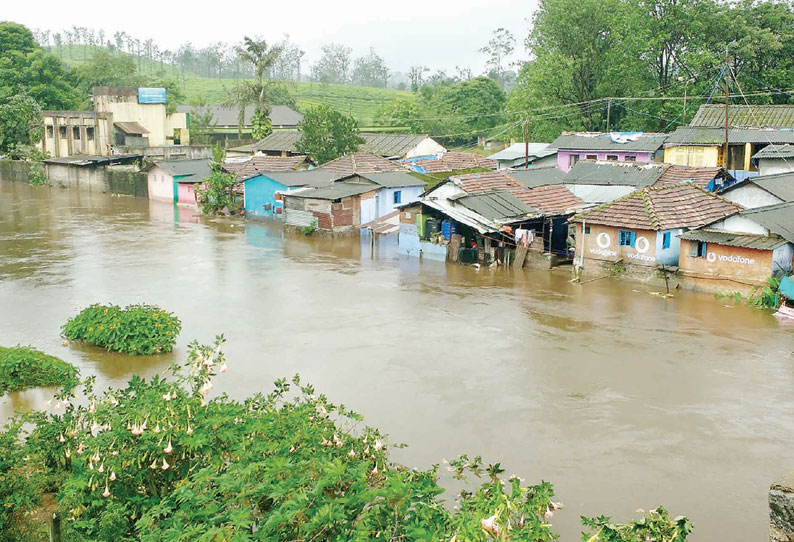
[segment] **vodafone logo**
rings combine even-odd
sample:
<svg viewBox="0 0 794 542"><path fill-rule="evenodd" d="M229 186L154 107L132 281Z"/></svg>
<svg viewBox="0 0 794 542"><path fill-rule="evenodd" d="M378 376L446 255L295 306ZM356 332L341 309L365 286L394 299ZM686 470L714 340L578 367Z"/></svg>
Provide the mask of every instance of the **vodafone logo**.
<svg viewBox="0 0 794 542"><path fill-rule="evenodd" d="M713 263L716 261L717 257L715 253L711 252L708 252L706 258L709 263Z"/></svg>
<svg viewBox="0 0 794 542"><path fill-rule="evenodd" d="M646 237L638 237L635 243L635 249L639 254L644 254L648 251L650 247L650 243Z"/></svg>
<svg viewBox="0 0 794 542"><path fill-rule="evenodd" d="M606 232L602 232L597 235L596 242L600 248L604 249L610 246L611 242L610 236Z"/></svg>

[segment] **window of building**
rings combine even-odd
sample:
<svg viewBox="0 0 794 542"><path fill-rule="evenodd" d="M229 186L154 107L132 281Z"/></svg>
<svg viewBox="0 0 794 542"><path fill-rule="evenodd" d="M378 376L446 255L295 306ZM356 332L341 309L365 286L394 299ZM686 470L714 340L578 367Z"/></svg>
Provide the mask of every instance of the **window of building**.
<svg viewBox="0 0 794 542"><path fill-rule="evenodd" d="M51 125L47 125L46 128L46 137L49 138L53 138L54 136L54 127Z"/></svg>
<svg viewBox="0 0 794 542"><path fill-rule="evenodd" d="M619 230L619 246L624 246L635 247L635 232L627 230Z"/></svg>
<svg viewBox="0 0 794 542"><path fill-rule="evenodd" d="M662 249L670 249L671 233L669 232L665 232L663 235L662 245Z"/></svg>
<svg viewBox="0 0 794 542"><path fill-rule="evenodd" d="M597 160L598 156L595 154L588 154L587 156L586 154L586 159L589 160Z"/></svg>
<svg viewBox="0 0 794 542"><path fill-rule="evenodd" d="M62 139L66 139L67 137L67 130L65 126L60 126L59 129L59 137Z"/></svg>
<svg viewBox="0 0 794 542"><path fill-rule="evenodd" d="M88 141L93 141L94 139L94 128L92 127L86 127L86 136Z"/></svg>
<svg viewBox="0 0 794 542"><path fill-rule="evenodd" d="M585 226L584 231L585 234L590 234L591 231L591 227L589 226Z"/></svg>
<svg viewBox="0 0 794 542"><path fill-rule="evenodd" d="M394 204L398 204L401 203L401 191L398 190L393 193L393 202Z"/></svg>
<svg viewBox="0 0 794 542"><path fill-rule="evenodd" d="M577 155L571 155L569 164L572 168L579 160L579 156Z"/></svg>
<svg viewBox="0 0 794 542"><path fill-rule="evenodd" d="M80 128L75 126L72 131L74 141L75 140L80 140L81 138Z"/></svg>
<svg viewBox="0 0 794 542"><path fill-rule="evenodd" d="M700 258L705 258L707 254L707 243L699 241L692 244L690 256Z"/></svg>
<svg viewBox="0 0 794 542"><path fill-rule="evenodd" d="M618 156L616 155L607 155L606 157L607 161L618 161Z"/></svg>
<svg viewBox="0 0 794 542"><path fill-rule="evenodd" d="M636 157L632 155L626 155L625 157L625 161L628 162L634 162L636 161Z"/></svg>

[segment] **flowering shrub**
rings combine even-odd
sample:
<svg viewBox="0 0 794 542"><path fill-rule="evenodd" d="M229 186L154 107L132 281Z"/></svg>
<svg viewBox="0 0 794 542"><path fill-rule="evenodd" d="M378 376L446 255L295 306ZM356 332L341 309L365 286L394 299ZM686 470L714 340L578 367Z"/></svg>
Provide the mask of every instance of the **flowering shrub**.
<svg viewBox="0 0 794 542"><path fill-rule="evenodd" d="M476 491L458 494L454 511L445 506L438 482L438 464L427 470L411 469L389 461L389 439L373 427L360 427L363 417L329 401L296 376L291 381L277 380L273 391L238 402L223 396L209 399L213 377L228 370L220 348L224 337L218 337L213 345L190 344L188 358L184 366L171 365L169 378L157 376L147 382L134 376L126 388L94 393L92 379L84 381L85 398L76 404L69 395L59 395L50 410L28 417L35 425L13 456L45 482L30 487L57 487L57 503L64 520L64 540L208 541L301 540L305 541L436 540L476 541L507 540L540 542L556 539L549 523L561 505L552 501L553 489L548 482L526 487L517 476L503 477L500 465L483 465L480 458L459 457L446 467L458 479L470 475L480 479ZM30 500L11 501L10 518L31 507ZM17 488L30 481L11 479ZM7 535L0 524L0 539Z"/></svg>
<svg viewBox="0 0 794 542"><path fill-rule="evenodd" d="M79 382L77 377L78 371L74 366L58 358L28 347L17 346L12 348L0 347L0 395L11 392L34 387L44 387L59 386L69 390L75 387Z"/></svg>
<svg viewBox="0 0 794 542"><path fill-rule="evenodd" d="M62 335L71 340L78 340L113 351L135 355L148 355L171 352L181 329L181 322L177 317L155 306L145 305L130 305L124 308L114 305L103 305L95 304L85 309L62 325Z"/></svg>

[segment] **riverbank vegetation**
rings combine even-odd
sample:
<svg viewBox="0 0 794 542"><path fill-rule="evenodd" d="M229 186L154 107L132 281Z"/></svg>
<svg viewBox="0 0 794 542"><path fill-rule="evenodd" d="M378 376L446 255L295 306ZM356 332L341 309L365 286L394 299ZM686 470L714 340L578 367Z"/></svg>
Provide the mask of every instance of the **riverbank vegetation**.
<svg viewBox="0 0 794 542"><path fill-rule="evenodd" d="M67 321L62 327L62 335L68 339L80 341L112 351L134 355L146 355L166 353L172 350L181 329L181 322L176 316L158 307L149 305L130 305L124 308L114 305L95 304L85 309Z"/></svg>
<svg viewBox="0 0 794 542"><path fill-rule="evenodd" d="M124 540L147 542L174 540L252 541L257 540L364 540L550 541L557 538L551 522L563 505L553 501L553 486L546 482L527 486L515 475L505 476L500 463L485 465L481 458L458 457L441 471L468 482L453 504L442 499L439 464L424 470L397 465L388 456L394 444L375 428L362 426L362 416L328 400L298 378L275 381L273 391L236 402L225 395L209 398L215 377L228 371L220 336L210 346L191 343L185 364L169 366L167 379L159 375L147 381L135 376L125 388L95 392L92 378L85 380L79 403L70 395L60 395L53 409L16 418L0 434L0 497L6 505L0 509L0 539L12 533L36 531L30 523L43 506L62 519L63 541ZM585 522L591 540L636 541L654 533L665 533L664 541L683 542L691 528L685 518L672 519L660 508L638 522L619 526L602 517ZM30 430L21 431L22 421L31 422Z"/></svg>
<svg viewBox="0 0 794 542"><path fill-rule="evenodd" d="M79 383L77 369L70 364L58 358L29 347L16 346L14 347L0 347L0 396L6 393L37 387L60 387L69 392Z"/></svg>

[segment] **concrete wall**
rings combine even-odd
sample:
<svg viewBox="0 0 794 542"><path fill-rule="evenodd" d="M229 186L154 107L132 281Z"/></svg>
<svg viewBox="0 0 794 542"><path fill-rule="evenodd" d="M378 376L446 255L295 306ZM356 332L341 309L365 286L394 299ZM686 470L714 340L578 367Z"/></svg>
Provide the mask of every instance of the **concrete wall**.
<svg viewBox="0 0 794 542"><path fill-rule="evenodd" d="M758 223L742 216L734 215L708 226L710 229L723 230L731 232L764 235L768 235L769 231Z"/></svg>
<svg viewBox="0 0 794 542"><path fill-rule="evenodd" d="M80 189L105 193L111 193L147 197L147 180L145 174L137 171L134 167L122 165L116 166L85 167L71 166L64 164L44 164L45 173L51 186ZM22 182L29 182L29 173L33 162L0 160L0 179L7 181Z"/></svg>
<svg viewBox="0 0 794 542"><path fill-rule="evenodd" d="M604 185L593 185L571 184L564 185L576 196L583 200L586 203L604 203L616 200L636 190L636 187L630 186Z"/></svg>
<svg viewBox="0 0 794 542"><path fill-rule="evenodd" d="M283 201L276 201L275 196L277 192L283 192L287 191L287 187L280 183L264 175L260 175L244 182L244 206L246 213L264 216L280 216L276 209L283 209Z"/></svg>
<svg viewBox="0 0 794 542"><path fill-rule="evenodd" d="M7 181L20 182L29 182L29 175L32 162L9 160L0 160L0 179Z"/></svg>
<svg viewBox="0 0 794 542"><path fill-rule="evenodd" d="M426 138L415 147L408 152L403 158L410 158L434 155L445 152L447 149L435 141L431 138Z"/></svg>
<svg viewBox="0 0 794 542"><path fill-rule="evenodd" d="M183 159L208 159L212 158L212 150L210 146L206 145L168 145L159 147L149 147L141 149L135 149L135 153L143 153L145 161L152 162L157 161Z"/></svg>
<svg viewBox="0 0 794 542"><path fill-rule="evenodd" d="M421 240L418 233L416 224L401 223L398 238L398 243L397 250L398 254L425 259L444 262L447 260L447 246Z"/></svg>
<svg viewBox="0 0 794 542"><path fill-rule="evenodd" d="M665 148L664 153L664 162L676 165L695 167L717 167L719 164L719 146L675 146Z"/></svg>
<svg viewBox="0 0 794 542"><path fill-rule="evenodd" d="M667 230L658 232L656 236L656 263L668 266L673 266L678 265L679 261L680 247L681 241L680 236L683 230L679 229ZM666 249L663 248L664 234L669 234L670 240L669 247Z"/></svg>
<svg viewBox="0 0 794 542"><path fill-rule="evenodd" d="M779 173L784 173L794 171L794 158L789 158L785 160L776 158L766 158L758 160L759 175L769 175Z"/></svg>
<svg viewBox="0 0 794 542"><path fill-rule="evenodd" d="M607 152L601 151L589 151L563 150L557 152L557 168L567 173L573 167L572 157L578 157L579 160L594 159L601 161L608 161L608 156L616 156L619 162L627 161L627 158L632 158L638 163L647 163L651 161L652 155L648 152L621 152L611 151Z"/></svg>
<svg viewBox="0 0 794 542"><path fill-rule="evenodd" d="M587 269L588 261L613 262L622 259L624 263L645 266L655 267L657 263L656 257L657 243L656 238L657 232L649 230L628 230L635 232L635 246L618 246L620 228L591 224L587 224L590 229L590 234L584 234L582 224L578 223L576 230L576 249L575 262L580 263Z"/></svg>
<svg viewBox="0 0 794 542"><path fill-rule="evenodd" d="M167 202L175 202L175 197L173 176L158 166L154 166L149 171L147 176L148 186L148 197L155 200Z"/></svg>
<svg viewBox="0 0 794 542"><path fill-rule="evenodd" d="M722 197L727 200L738 204L749 209L782 203L783 201L765 190L753 184L747 184L724 193Z"/></svg>
<svg viewBox="0 0 794 542"><path fill-rule="evenodd" d="M112 117L108 115L99 115L93 112L75 111L52 111L44 113L43 120L44 129L42 140L37 143L36 147L53 157L61 157L84 154L105 156L110 154L112 127Z"/></svg>
<svg viewBox="0 0 794 542"><path fill-rule="evenodd" d="M787 275L791 273L792 269L792 258L794 258L794 245L788 243L773 250L773 259L772 270L774 274L783 273Z"/></svg>
<svg viewBox="0 0 794 542"><path fill-rule="evenodd" d="M711 292L730 292L739 291L746 294L755 285L764 284L767 278L772 276L772 251L720 245L707 242L706 257L695 257L690 254L697 242L682 240L679 263L682 284L693 289Z"/></svg>
<svg viewBox="0 0 794 542"><path fill-rule="evenodd" d="M196 185L193 183L178 183L177 188L178 191L177 196L177 200L179 204L189 205L196 206L197 204L196 200L195 187Z"/></svg>
<svg viewBox="0 0 794 542"><path fill-rule="evenodd" d="M422 186L407 186L409 187L389 188L382 188L377 195L377 216L374 218L379 218L393 212L397 206L418 201L425 188ZM400 192L401 198L400 203L394 203L394 192Z"/></svg>

